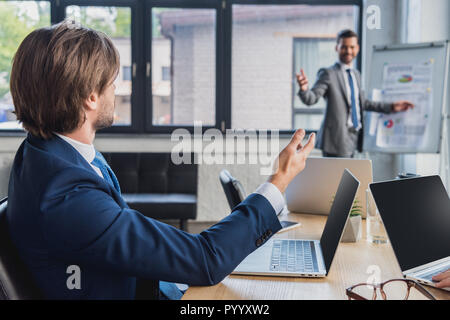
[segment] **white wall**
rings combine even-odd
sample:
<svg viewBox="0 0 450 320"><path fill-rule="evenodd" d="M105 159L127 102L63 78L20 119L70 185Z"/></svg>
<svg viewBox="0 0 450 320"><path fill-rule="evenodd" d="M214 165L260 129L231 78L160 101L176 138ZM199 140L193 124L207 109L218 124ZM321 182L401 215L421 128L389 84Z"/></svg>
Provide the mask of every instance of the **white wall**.
<svg viewBox="0 0 450 320"><path fill-rule="evenodd" d="M368 88L369 75L371 71L371 61L373 46L379 45L399 43L401 35L401 29L399 28L401 12L401 0L366 0L364 3L364 16L363 21L362 46L363 50L362 63L362 73L364 88ZM377 181L393 179L399 172L403 171L398 156L394 155L373 152L369 152L366 156L371 159L373 164L374 181ZM366 26L366 9L373 4L379 7L381 14L381 28L369 30ZM370 92L365 93L370 97Z"/></svg>
<svg viewBox="0 0 450 320"><path fill-rule="evenodd" d="M421 7L421 19L420 23L421 29L421 41L426 42L430 41L449 40L450 38L450 18L449 20L450 12L450 1L446 0L422 0Z"/></svg>
<svg viewBox="0 0 450 320"><path fill-rule="evenodd" d="M450 40L450 1L446 0L406 0L404 4L414 8L420 8L420 12L411 12L410 23L416 25L418 29L417 34L409 39L409 42L426 42L446 40ZM450 189L450 180L446 173L445 168L448 167L448 152L447 145L450 138L448 135L443 137L442 145L440 154L417 154L413 160L418 174L425 175L440 174L449 191ZM447 107L450 111L450 97L447 93Z"/></svg>

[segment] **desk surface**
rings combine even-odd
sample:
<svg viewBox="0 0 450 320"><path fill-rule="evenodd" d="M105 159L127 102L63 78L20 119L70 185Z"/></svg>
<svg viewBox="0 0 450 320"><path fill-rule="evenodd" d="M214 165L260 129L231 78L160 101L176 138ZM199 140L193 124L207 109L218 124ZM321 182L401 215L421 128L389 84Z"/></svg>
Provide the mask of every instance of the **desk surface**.
<svg viewBox="0 0 450 320"><path fill-rule="evenodd" d="M380 281L384 281L394 278L402 278L402 274L390 244L372 244L366 241L365 220L363 220L362 229L362 239L354 243L340 243L329 272L327 278L301 278L230 275L217 285L206 287L190 287L183 296L184 300L210 299L215 300L228 299L233 300L246 299L250 300L259 299L287 300L291 299L300 300L304 299L313 300L328 300L347 299L345 288L355 284L369 282L374 278ZM286 232L278 233L274 237L279 238L320 239L327 217L323 216L300 214L290 214L284 219L301 222L301 226ZM450 292L425 286L437 299L450 299ZM409 299L422 299L421 294L413 294Z"/></svg>

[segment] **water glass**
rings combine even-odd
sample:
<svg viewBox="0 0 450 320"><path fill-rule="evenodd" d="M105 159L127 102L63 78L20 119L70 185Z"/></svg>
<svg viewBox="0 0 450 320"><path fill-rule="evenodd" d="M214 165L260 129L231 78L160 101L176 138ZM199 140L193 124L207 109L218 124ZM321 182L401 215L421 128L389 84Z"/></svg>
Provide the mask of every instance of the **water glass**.
<svg viewBox="0 0 450 320"><path fill-rule="evenodd" d="M366 206L367 210L366 223L366 236L368 241L372 243L378 244L387 243L388 240L384 225L381 218L370 190L371 189L366 189Z"/></svg>

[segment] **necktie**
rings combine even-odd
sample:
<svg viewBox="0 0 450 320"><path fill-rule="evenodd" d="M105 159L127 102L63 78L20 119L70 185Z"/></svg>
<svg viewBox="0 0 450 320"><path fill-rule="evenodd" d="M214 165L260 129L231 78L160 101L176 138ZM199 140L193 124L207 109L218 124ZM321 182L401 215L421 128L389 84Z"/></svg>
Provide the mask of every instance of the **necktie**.
<svg viewBox="0 0 450 320"><path fill-rule="evenodd" d="M170 300L179 300L183 297L183 292L173 283L163 281L159 281L159 287L162 294L164 295L163 300L167 299Z"/></svg>
<svg viewBox="0 0 450 320"><path fill-rule="evenodd" d="M351 69L346 69L347 72L349 84L351 91L351 117L354 129L358 128L359 123L358 122L357 114L356 105L355 91L353 81L351 74Z"/></svg>
<svg viewBox="0 0 450 320"><path fill-rule="evenodd" d="M120 193L120 186L118 180L110 167L100 152L96 151L96 154L94 159L91 163L98 168L99 168L105 180L112 186Z"/></svg>

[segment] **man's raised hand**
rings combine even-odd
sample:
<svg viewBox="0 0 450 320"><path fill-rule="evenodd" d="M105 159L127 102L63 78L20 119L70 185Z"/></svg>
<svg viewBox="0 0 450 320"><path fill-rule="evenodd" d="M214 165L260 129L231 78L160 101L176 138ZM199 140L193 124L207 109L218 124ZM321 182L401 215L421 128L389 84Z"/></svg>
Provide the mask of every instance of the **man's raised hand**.
<svg viewBox="0 0 450 320"><path fill-rule="evenodd" d="M313 149L315 144L315 133L311 133L307 142L303 147L302 142L305 136L305 130L299 128L292 137L288 145L282 150L278 156L274 174L268 180L273 184L283 193L288 185L296 175L300 173L305 167L307 158Z"/></svg>
<svg viewBox="0 0 450 320"><path fill-rule="evenodd" d="M305 74L303 69L300 69L300 75L298 72L296 75L297 81L301 91L305 91L308 90L308 80Z"/></svg>

